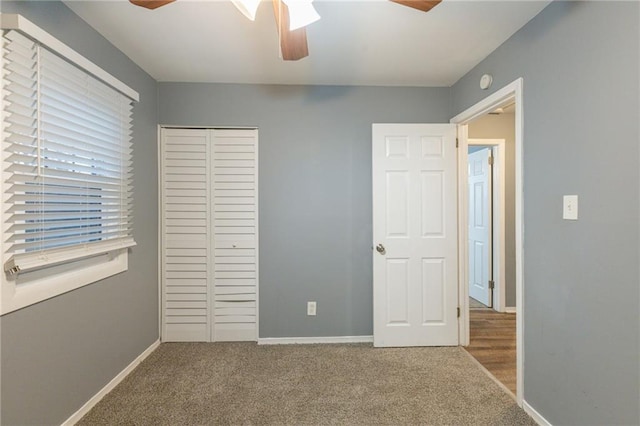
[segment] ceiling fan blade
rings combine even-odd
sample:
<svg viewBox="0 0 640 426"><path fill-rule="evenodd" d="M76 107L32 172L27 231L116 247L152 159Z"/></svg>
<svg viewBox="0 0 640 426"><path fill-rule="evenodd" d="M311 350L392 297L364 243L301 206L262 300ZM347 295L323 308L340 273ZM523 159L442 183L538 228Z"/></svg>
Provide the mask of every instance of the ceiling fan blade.
<svg viewBox="0 0 640 426"><path fill-rule="evenodd" d="M439 4L443 0L390 0L390 1L420 10L426 12L427 12Z"/></svg>
<svg viewBox="0 0 640 426"><path fill-rule="evenodd" d="M287 6L280 0L273 0L273 5L280 41L280 47L283 59L292 61L301 59L309 55L306 33L305 27L291 31L289 28L289 11Z"/></svg>
<svg viewBox="0 0 640 426"><path fill-rule="evenodd" d="M176 0L129 0L132 4L143 7L149 9L155 9L170 3L174 2Z"/></svg>

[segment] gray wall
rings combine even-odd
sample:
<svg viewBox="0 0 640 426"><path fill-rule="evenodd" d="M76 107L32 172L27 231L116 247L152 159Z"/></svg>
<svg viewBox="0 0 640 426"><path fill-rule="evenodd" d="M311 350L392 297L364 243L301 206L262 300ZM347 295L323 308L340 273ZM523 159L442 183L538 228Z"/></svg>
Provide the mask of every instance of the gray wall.
<svg viewBox="0 0 640 426"><path fill-rule="evenodd" d="M20 424L59 424L66 419L158 338L157 241L157 89L156 82L60 2L10 2L2 1L2 13L20 13L139 92L142 101L134 106L134 191L134 236L138 244L131 252L128 272L6 315L0 318L1 336L1 423L5 425Z"/></svg>
<svg viewBox="0 0 640 426"><path fill-rule="evenodd" d="M260 337L275 337L372 335L372 235L371 124L377 122L447 122L450 117L450 89L298 86L160 83L160 123L175 125L256 126L259 130L260 308ZM307 317L306 301L317 301L317 317Z"/></svg>
<svg viewBox="0 0 640 426"><path fill-rule="evenodd" d="M450 89L269 86L160 83L159 121L156 117L157 94L155 82L59 2L2 2L2 12L20 12L139 91L143 101L134 108L134 134L136 247L131 254L129 272L1 317L2 424L61 423L157 338L157 207L156 123L183 125L257 126L260 130L261 337L347 335L371 335L371 122L442 122L488 95L477 88L481 73L492 73L496 89L522 76L525 80L525 349L525 400L554 424L639 424L639 237L639 117L638 3L555 2ZM561 219L561 195L580 195L580 220L572 223ZM305 301L318 301L318 317L305 316Z"/></svg>
<svg viewBox="0 0 640 426"><path fill-rule="evenodd" d="M639 425L639 334L639 172L639 4L635 2L554 2L453 87L454 114L459 112L488 95L477 87L482 73L493 73L495 90L520 77L524 77L524 296L525 300L524 359L524 399L554 425ZM563 194L579 194L579 221L565 221L561 218Z"/></svg>
<svg viewBox="0 0 640 426"><path fill-rule="evenodd" d="M505 139L505 152L504 156L505 166L505 270L505 298L507 307L516 307L516 293L515 226L515 114L506 114L494 115L488 114L469 123L468 134L469 138L490 138Z"/></svg>

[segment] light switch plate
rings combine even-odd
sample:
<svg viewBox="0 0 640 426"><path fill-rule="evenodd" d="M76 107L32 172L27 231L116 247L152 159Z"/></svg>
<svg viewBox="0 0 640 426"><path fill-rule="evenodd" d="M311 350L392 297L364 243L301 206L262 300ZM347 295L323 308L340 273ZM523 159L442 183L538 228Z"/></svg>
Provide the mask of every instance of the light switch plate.
<svg viewBox="0 0 640 426"><path fill-rule="evenodd" d="M578 195L564 195L563 198L563 219L568 220L578 220Z"/></svg>

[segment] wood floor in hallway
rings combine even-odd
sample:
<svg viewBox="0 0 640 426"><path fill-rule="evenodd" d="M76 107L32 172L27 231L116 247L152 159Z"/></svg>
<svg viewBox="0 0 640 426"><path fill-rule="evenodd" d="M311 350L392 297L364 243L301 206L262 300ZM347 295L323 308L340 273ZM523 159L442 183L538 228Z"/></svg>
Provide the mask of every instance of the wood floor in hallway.
<svg viewBox="0 0 640 426"><path fill-rule="evenodd" d="M465 349L488 370L515 395L516 391L516 315L508 313L499 313L489 308L475 308L470 310L470 345Z"/></svg>

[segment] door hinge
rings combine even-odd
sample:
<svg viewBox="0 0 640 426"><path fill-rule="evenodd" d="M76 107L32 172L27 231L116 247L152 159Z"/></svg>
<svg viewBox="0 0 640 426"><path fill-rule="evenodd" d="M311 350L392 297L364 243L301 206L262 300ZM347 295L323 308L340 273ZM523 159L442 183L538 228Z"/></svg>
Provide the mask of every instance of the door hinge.
<svg viewBox="0 0 640 426"><path fill-rule="evenodd" d="M488 285L489 283L489 289L494 289L495 285L495 282L493 280L489 280Z"/></svg>
<svg viewBox="0 0 640 426"><path fill-rule="evenodd" d="M460 307L457 307L457 318L460 318L461 312Z"/></svg>
<svg viewBox="0 0 640 426"><path fill-rule="evenodd" d="M494 163L494 157L490 156L489 158L488 156L488 163L489 165L493 165Z"/></svg>
<svg viewBox="0 0 640 426"><path fill-rule="evenodd" d="M460 147L459 146L459 140L460 139L456 138L456 148Z"/></svg>

